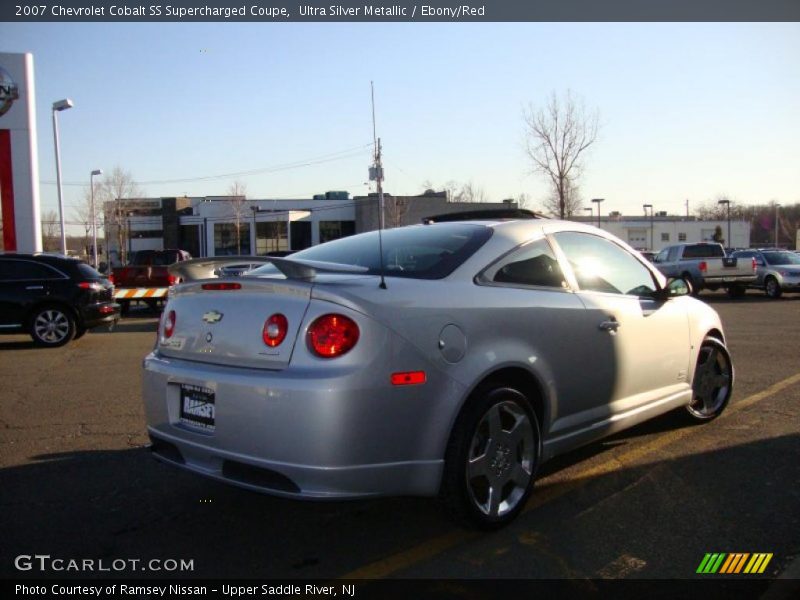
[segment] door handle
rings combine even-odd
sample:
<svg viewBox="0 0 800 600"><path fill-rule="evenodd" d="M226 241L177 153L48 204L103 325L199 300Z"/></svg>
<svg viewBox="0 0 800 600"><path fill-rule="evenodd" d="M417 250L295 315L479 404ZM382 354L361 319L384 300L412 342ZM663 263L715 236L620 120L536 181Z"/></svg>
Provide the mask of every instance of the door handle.
<svg viewBox="0 0 800 600"><path fill-rule="evenodd" d="M26 286L25 290L39 290L44 289L44 286Z"/></svg>
<svg viewBox="0 0 800 600"><path fill-rule="evenodd" d="M613 317L608 320L604 321L599 324L599 329L603 331L614 332L620 327L620 323Z"/></svg>

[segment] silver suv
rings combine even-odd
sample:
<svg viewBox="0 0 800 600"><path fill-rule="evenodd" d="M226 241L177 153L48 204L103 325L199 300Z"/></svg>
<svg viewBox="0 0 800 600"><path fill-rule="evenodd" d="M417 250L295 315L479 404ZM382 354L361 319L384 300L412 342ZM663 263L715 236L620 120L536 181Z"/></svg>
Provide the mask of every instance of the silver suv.
<svg viewBox="0 0 800 600"><path fill-rule="evenodd" d="M754 258L757 266L757 280L749 286L764 290L769 298L779 298L783 292L800 292L800 255L794 252L773 248L755 249L737 251L732 255L741 258Z"/></svg>

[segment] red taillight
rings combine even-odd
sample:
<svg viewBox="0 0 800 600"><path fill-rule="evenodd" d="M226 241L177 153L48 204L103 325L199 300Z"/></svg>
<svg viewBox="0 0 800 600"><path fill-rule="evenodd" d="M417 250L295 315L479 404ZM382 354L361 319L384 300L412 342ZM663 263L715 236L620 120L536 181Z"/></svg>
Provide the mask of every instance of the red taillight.
<svg viewBox="0 0 800 600"><path fill-rule="evenodd" d="M215 291L236 290L241 289L241 284L237 283L225 282L219 283L206 283L201 286L203 290Z"/></svg>
<svg viewBox="0 0 800 600"><path fill-rule="evenodd" d="M391 376L391 381L392 385L413 385L424 384L426 381L426 375L424 371L413 371L411 372L405 372L393 373Z"/></svg>
<svg viewBox="0 0 800 600"><path fill-rule="evenodd" d="M706 261L701 261L698 266L699 270L702 272L706 272L707 270L707 265Z"/></svg>
<svg viewBox="0 0 800 600"><path fill-rule="evenodd" d="M180 277L171 274L169 275L168 276L168 285L171 286L177 285L180 281Z"/></svg>
<svg viewBox="0 0 800 600"><path fill-rule="evenodd" d="M78 285L80 288L85 289L96 291L101 291L104 289L101 283L95 282L79 282Z"/></svg>
<svg viewBox="0 0 800 600"><path fill-rule="evenodd" d="M174 310L170 310L166 315L164 319L164 323L163 330L165 338L169 338L173 335L176 323L176 314Z"/></svg>
<svg viewBox="0 0 800 600"><path fill-rule="evenodd" d="M752 257L752 269L755 273L757 270L757 265L756 258L754 257Z"/></svg>
<svg viewBox="0 0 800 600"><path fill-rule="evenodd" d="M333 358L345 354L355 346L359 338L359 328L353 320L343 315L335 314L326 314L316 319L308 328L308 346L315 355L325 358Z"/></svg>
<svg viewBox="0 0 800 600"><path fill-rule="evenodd" d="M264 343L270 347L276 347L281 344L287 335L288 327L288 320L283 314L277 313L270 316L265 323L262 332L262 338Z"/></svg>

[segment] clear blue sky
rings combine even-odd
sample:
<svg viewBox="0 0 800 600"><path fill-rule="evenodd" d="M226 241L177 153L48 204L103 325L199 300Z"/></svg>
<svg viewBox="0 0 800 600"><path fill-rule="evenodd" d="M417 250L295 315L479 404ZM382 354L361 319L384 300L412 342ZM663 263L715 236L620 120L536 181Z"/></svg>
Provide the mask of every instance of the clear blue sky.
<svg viewBox="0 0 800 600"><path fill-rule="evenodd" d="M55 181L50 104L68 96L76 107L60 115L64 181L86 183L91 169L121 166L141 182L210 176L266 168L361 148L347 158L305 167L243 177L250 198L305 197L332 189L364 193L372 139L369 82L375 80L378 130L384 142L387 191L396 194L420 192L423 182L472 181L496 201L525 192L537 201L547 193L543 178L529 174L523 147L522 109L530 102L542 104L550 92L571 89L601 113L602 128L581 183L583 198L605 197L603 209L641 215L643 202L680 214L687 198L693 206L724 194L743 203L800 203L800 24L18 24L0 23L0 52L33 52L35 64L41 177L44 183ZM150 196L224 194L233 179L141 185ZM42 183L43 211L56 206L55 185ZM67 185L64 198L68 207L78 203L85 189Z"/></svg>

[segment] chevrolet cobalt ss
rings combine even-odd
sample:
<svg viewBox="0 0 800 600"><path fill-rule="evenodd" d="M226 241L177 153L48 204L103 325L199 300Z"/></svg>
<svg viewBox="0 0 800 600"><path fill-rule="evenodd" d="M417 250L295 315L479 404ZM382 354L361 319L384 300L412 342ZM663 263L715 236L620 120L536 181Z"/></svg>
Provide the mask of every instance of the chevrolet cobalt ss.
<svg viewBox="0 0 800 600"><path fill-rule="evenodd" d="M596 228L575 223L536 219L428 224L361 234L319 245L285 258L264 258L264 265L235 277L213 278L225 261L242 262L242 257L195 259L171 267L185 282L175 288L164 311L155 348L144 360L144 398L153 454L162 461L241 487L287 497L333 499L390 495L439 496L458 520L488 529L506 524L521 511L532 491L537 468L551 457L677 408L694 421L709 421L723 412L732 392L733 370L719 317L713 309L692 297L684 280L666 280L653 266L620 240Z"/></svg>

